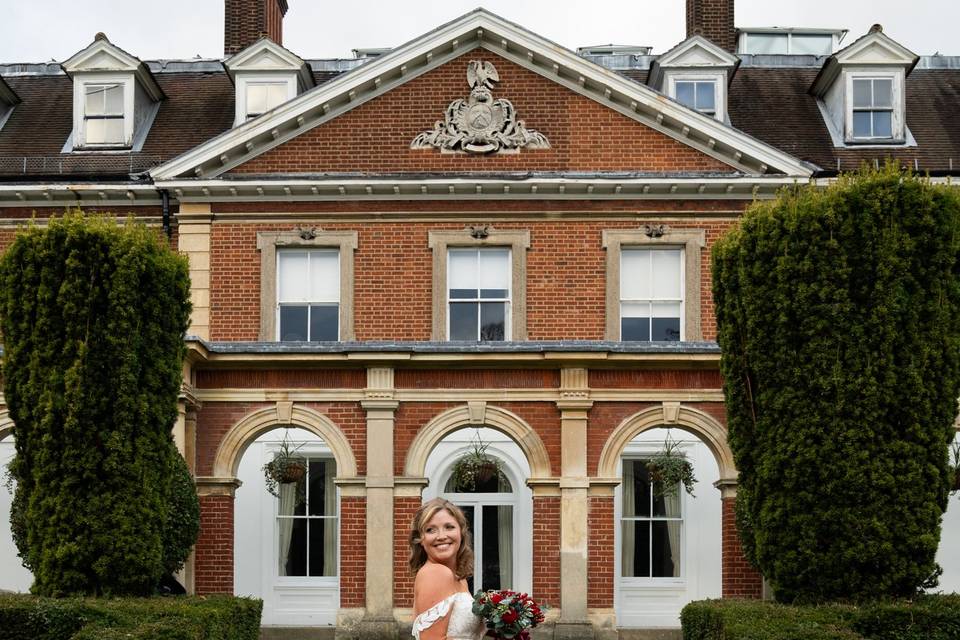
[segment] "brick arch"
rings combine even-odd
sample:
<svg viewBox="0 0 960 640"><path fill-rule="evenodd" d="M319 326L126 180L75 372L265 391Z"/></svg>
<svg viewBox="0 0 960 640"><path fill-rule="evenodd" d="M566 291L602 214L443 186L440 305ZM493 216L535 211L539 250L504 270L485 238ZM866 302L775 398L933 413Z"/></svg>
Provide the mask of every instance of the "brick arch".
<svg viewBox="0 0 960 640"><path fill-rule="evenodd" d="M14 428L14 424L7 410L2 410L0 413L0 441L1 441L13 433Z"/></svg>
<svg viewBox="0 0 960 640"><path fill-rule="evenodd" d="M437 444L447 435L464 427L482 425L498 430L513 439L521 449L526 457L531 470L531 478L548 478L551 474L549 455L543 441L533 428L518 416L504 409L479 403L471 403L471 405L456 407L437 415L420 430L408 449L403 473L409 477L423 477L428 456Z"/></svg>
<svg viewBox="0 0 960 640"><path fill-rule="evenodd" d="M634 437L647 430L660 427L678 428L695 436L706 444L717 462L720 472L720 482L736 481L738 475L733 456L726 439L726 429L712 417L701 411L681 405L675 418L666 421L664 406L655 406L639 412L625 419L610 435L601 453L598 468L598 477L612 478L620 476L619 465L620 458L626 446Z"/></svg>
<svg viewBox="0 0 960 640"><path fill-rule="evenodd" d="M226 434L218 447L213 464L213 476L220 478L235 478L242 456L251 443L264 433L280 426L294 426L302 428L320 437L331 450L336 461L339 478L357 477L356 460L348 441L339 427L326 416L310 408L293 405L289 415L281 415L281 411L275 407L269 407L252 412L235 424Z"/></svg>

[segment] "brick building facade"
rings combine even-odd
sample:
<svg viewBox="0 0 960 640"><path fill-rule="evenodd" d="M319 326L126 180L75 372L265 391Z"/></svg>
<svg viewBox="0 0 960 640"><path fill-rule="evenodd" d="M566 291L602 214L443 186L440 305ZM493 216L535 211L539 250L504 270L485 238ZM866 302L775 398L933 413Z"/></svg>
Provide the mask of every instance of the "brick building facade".
<svg viewBox="0 0 960 640"><path fill-rule="evenodd" d="M201 535L184 578L195 593L249 593L266 599L266 624L336 625L340 631L390 632L410 622L413 580L407 568L407 527L424 497L447 494L469 506L486 561L477 567L484 586L521 586L551 607L549 626L559 637L612 636L619 627L674 626L680 605L696 597L761 597L762 579L743 558L734 520L736 470L727 443L710 275L710 248L752 202L794 182L827 179L839 169L891 156L948 180L954 169L935 151L937 131L910 119L903 146L835 145L819 112L796 113L800 137L793 141L746 108L742 92L770 85L766 66L731 68L733 2L688 2L688 44L700 53L695 62L677 50L618 69L622 56L570 52L481 9L377 57L358 61L306 62L279 46L286 0L227 1L226 63L145 64L101 37L57 71L0 73L0 154L23 159L22 167L0 156L4 243L25 217L54 215L66 205L135 216L162 227L191 263L193 312L176 440L196 476L202 511ZM817 61L826 70L870 59L908 105L942 86L918 69L915 57L878 31ZM651 487L639 463L665 435L682 441L710 480L675 502L639 497ZM311 462L310 493L298 504L270 497L255 482L285 432L303 445ZM493 491L458 492L447 483L453 462L478 435L502 453L506 471ZM30 104L78 85L105 101L78 114L58 114L48 143L31 138ZM716 72L724 82L708 86L729 116L684 97ZM140 117L110 112L111 93L123 89ZM129 136L98 126L111 117L130 125ZM807 94L788 97L791 104L818 100ZM904 115L893 110L891 140ZM43 155L60 163L35 167Z"/></svg>

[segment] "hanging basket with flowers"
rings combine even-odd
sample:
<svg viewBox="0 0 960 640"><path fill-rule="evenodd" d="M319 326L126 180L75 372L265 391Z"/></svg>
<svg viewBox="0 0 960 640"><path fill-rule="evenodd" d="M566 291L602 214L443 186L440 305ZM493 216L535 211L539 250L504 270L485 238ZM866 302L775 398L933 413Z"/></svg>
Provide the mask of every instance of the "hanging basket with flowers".
<svg viewBox="0 0 960 640"><path fill-rule="evenodd" d="M655 497L661 498L668 495L676 495L678 487L682 485L688 494L694 495L694 485L697 481L694 472L692 464L689 460L686 453L680 450L680 443L671 439L669 433L662 449L651 457L646 464L647 469L652 483Z"/></svg>
<svg viewBox="0 0 960 640"><path fill-rule="evenodd" d="M280 498L280 485L291 484L296 484L298 488L298 496L302 495L305 488L304 480L307 472L307 460L297 453L301 445L293 448L285 435L272 460L264 465L263 469L267 491L272 495Z"/></svg>
<svg viewBox="0 0 960 640"><path fill-rule="evenodd" d="M488 444L478 439L473 442L471 450L457 460L453 467L451 477L453 482L454 490L458 492L466 492L475 491L482 485L499 476L502 470L502 464L499 459L487 453Z"/></svg>

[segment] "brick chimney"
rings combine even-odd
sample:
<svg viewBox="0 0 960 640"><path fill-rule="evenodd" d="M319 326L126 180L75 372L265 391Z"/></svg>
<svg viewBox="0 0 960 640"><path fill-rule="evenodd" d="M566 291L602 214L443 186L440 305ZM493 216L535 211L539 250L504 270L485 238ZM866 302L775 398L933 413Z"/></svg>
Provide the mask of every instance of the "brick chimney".
<svg viewBox="0 0 960 640"><path fill-rule="evenodd" d="M701 35L720 47L734 54L736 47L736 33L734 23L734 0L686 0L686 26L687 38L697 35Z"/></svg>
<svg viewBox="0 0 960 640"><path fill-rule="evenodd" d="M263 36L267 36L276 43L282 45L282 24L283 18L288 9L287 0L224 0L225 8L224 31L224 54L228 57L242 50Z"/></svg>

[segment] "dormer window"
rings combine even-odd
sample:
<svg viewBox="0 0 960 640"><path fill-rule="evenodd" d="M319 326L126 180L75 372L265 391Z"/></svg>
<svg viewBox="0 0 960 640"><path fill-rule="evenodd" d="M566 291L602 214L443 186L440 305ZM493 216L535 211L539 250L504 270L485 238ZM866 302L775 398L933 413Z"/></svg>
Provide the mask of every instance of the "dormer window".
<svg viewBox="0 0 960 640"><path fill-rule="evenodd" d="M704 114L712 116L716 114L717 94L717 81L713 79L707 80L686 80L674 79L674 93L677 100L681 103Z"/></svg>
<svg viewBox="0 0 960 640"><path fill-rule="evenodd" d="M893 78L862 78L852 77L852 128L853 138L860 139L891 139L893 135Z"/></svg>
<svg viewBox="0 0 960 640"><path fill-rule="evenodd" d="M73 133L64 148L65 153L74 150L126 149L139 150L145 139L164 95L152 74L144 63L114 45L102 33L97 35L93 43L61 65L73 81Z"/></svg>
<svg viewBox="0 0 960 640"><path fill-rule="evenodd" d="M125 133L124 84L120 83L106 84L90 83L84 85L83 139L86 145L104 145L121 146L125 145L127 139Z"/></svg>
<svg viewBox="0 0 960 640"><path fill-rule="evenodd" d="M265 37L223 62L236 87L235 116L234 126L238 126L267 112L294 98L315 85L309 65L296 55Z"/></svg>

